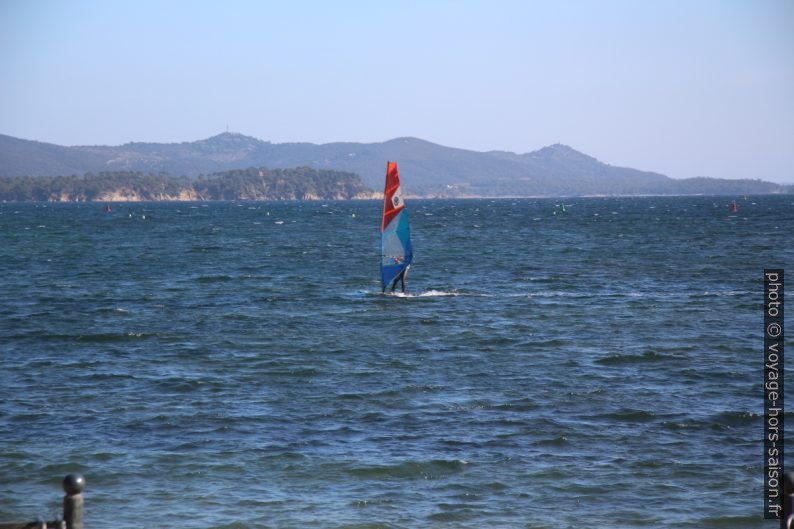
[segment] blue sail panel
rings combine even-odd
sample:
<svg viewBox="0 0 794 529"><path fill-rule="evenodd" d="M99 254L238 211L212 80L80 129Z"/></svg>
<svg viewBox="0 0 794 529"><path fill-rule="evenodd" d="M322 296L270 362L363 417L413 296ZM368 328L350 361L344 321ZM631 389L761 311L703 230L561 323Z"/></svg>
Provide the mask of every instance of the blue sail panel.
<svg viewBox="0 0 794 529"><path fill-rule="evenodd" d="M410 237L410 227L406 210L402 209L382 231L381 252L381 266L382 286L384 290L392 285L399 275L411 265L413 255Z"/></svg>

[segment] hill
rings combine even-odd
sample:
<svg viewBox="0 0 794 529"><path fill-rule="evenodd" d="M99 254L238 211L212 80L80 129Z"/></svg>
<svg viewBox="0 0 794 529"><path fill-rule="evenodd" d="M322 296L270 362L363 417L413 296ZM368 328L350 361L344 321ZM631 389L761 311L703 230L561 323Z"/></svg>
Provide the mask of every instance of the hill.
<svg viewBox="0 0 794 529"><path fill-rule="evenodd" d="M501 151L479 152L442 146L416 138L398 138L379 143L289 143L275 144L237 133L224 133L207 139L191 142L165 144L153 143L130 143L119 146L82 146L66 147L0 135L0 176L44 175L49 176L111 171L128 171L157 174L162 172L192 178L221 171L251 167L288 168L303 166L319 169L357 173L368 188L381 189L386 160L398 160L405 188L410 194L430 196L552 196L585 195L688 194L747 194L792 192L792 187L756 180L731 180L704 178L677 180L657 173L609 165L565 145L555 144L524 155Z"/></svg>

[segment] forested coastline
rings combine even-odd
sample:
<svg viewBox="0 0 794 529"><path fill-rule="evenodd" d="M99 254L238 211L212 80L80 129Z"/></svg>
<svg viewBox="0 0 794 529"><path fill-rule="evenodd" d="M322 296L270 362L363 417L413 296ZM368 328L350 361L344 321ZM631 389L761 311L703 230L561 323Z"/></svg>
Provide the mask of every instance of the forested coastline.
<svg viewBox="0 0 794 529"><path fill-rule="evenodd" d="M323 200L365 198L372 198L378 195L365 187L358 175L352 173L302 167L290 169L253 168L232 170L203 175L194 179L162 173L147 173L132 171L115 171L63 176L22 176L0 177L0 201L74 202L91 201L149 201L172 200Z"/></svg>

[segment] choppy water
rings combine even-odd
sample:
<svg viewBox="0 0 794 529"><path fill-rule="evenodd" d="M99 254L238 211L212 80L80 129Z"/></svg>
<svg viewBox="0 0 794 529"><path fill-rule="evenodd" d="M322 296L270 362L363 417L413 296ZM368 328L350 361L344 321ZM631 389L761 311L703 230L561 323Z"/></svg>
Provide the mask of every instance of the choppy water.
<svg viewBox="0 0 794 529"><path fill-rule="evenodd" d="M729 197L568 199L564 214L557 200L409 201L416 257L405 296L382 296L378 285L379 202L116 205L111 215L97 205L0 204L0 519L24 520L59 512L61 476L74 470L86 475L86 527L271 528L349 528L768 527L762 520L762 268L794 265L794 197L760 196L738 201L739 214L730 215Z"/></svg>

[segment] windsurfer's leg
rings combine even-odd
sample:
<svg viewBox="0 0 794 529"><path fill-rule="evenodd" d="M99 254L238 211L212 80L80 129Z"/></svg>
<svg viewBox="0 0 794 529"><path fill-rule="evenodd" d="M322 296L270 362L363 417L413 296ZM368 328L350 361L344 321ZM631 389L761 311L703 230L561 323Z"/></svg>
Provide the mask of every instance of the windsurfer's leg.
<svg viewBox="0 0 794 529"><path fill-rule="evenodd" d="M401 274L394 278L394 279L391 286L391 292L393 293L395 290L399 281L400 281L402 277L402 272Z"/></svg>

